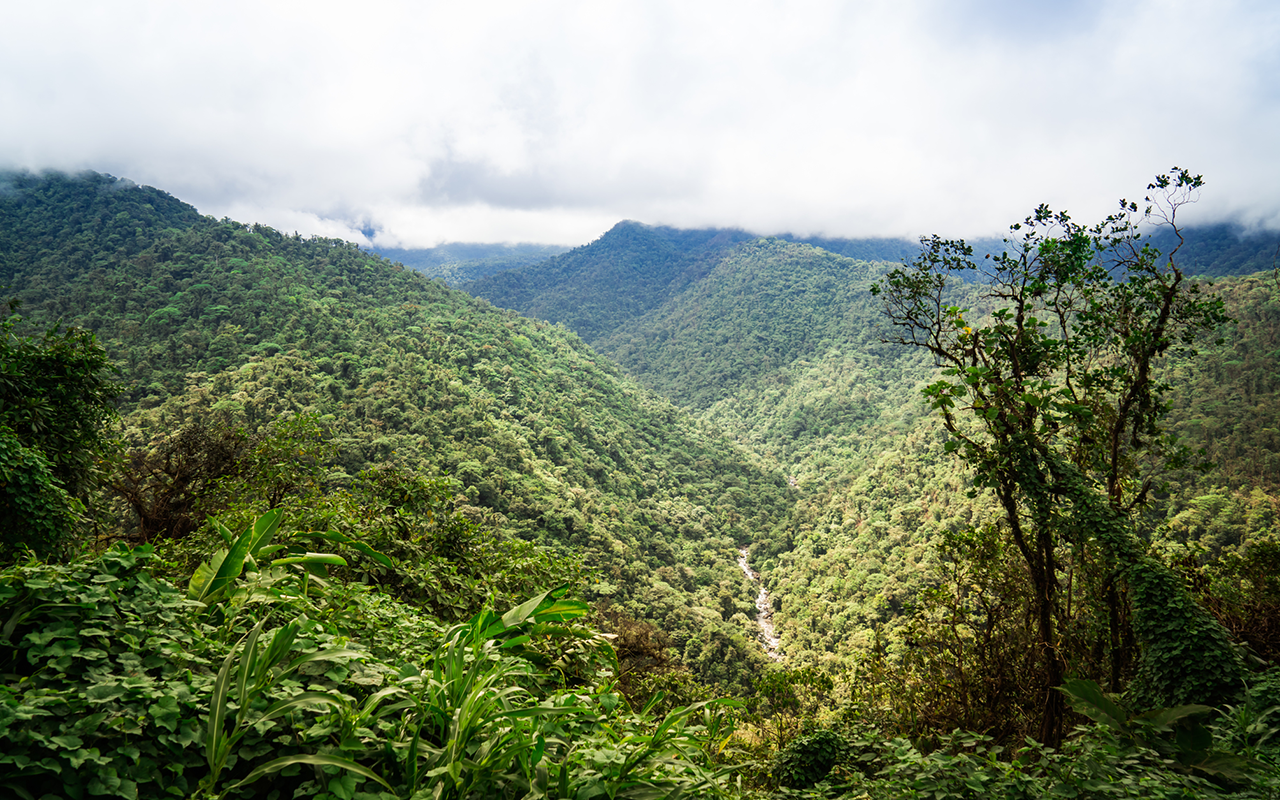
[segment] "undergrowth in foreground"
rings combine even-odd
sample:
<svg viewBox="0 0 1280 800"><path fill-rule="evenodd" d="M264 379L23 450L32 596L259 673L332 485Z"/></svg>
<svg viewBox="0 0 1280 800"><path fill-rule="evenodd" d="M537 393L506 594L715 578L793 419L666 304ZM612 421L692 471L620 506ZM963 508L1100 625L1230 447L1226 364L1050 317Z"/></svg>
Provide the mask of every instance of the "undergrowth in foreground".
<svg viewBox="0 0 1280 800"><path fill-rule="evenodd" d="M582 623L588 606L558 591L543 593L501 614L487 609L449 628L397 600L354 584L316 579L330 554L293 555L269 549L278 516L264 515L197 571L186 591L151 574L158 558L150 546L114 548L64 565L32 561L0 571L0 790L24 800L97 797L306 798L373 800L440 798L639 798L713 796L840 798L1084 797L1091 798L1280 797L1280 675L1265 672L1236 703L1216 709L1191 706L1138 713L1084 680L1062 687L1074 709L1093 721L1056 750L1029 740L1016 747L971 732L911 740L874 725L857 708L826 724L831 680L812 670L777 670L759 681L756 696L737 701L713 698L675 673L646 679L641 708L616 689L617 657L607 637Z"/></svg>
<svg viewBox="0 0 1280 800"><path fill-rule="evenodd" d="M260 587L264 572L244 572L235 581L252 598L241 607L200 603L148 572L153 549L120 547L63 566L32 561L0 572L0 672L0 788L21 798L298 797L335 798L637 796L723 793L729 771L711 763L733 729L726 700L679 707L660 717L634 711L608 684L613 656L604 638L578 623L587 605L546 592L500 615L488 609L445 631L406 607L371 593L331 587L329 596L302 593L303 570ZM377 630L394 619L417 634L398 651L348 637L349 632ZM345 610L334 614L339 594Z"/></svg>

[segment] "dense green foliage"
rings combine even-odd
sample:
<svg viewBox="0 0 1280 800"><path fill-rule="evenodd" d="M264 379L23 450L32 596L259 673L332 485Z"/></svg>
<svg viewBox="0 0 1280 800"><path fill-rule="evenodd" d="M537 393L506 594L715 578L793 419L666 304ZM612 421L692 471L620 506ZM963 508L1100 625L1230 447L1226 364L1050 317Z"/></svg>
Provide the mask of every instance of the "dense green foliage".
<svg viewBox="0 0 1280 800"><path fill-rule="evenodd" d="M79 235L87 253L54 246L7 260L1 276L36 320L64 318L93 332L123 371L127 471L118 484L152 505L174 496L182 432L223 415L222 437L243 428L246 443L275 421L304 416L316 419L333 447L313 485L317 497L330 497L369 467L390 462L414 473L453 476L460 504L486 528L549 547L561 557L578 554L597 575L590 596L612 602L630 615L658 622L672 635L672 645L703 665L705 678L743 685L761 662L749 616L754 614L749 585L734 565L736 544L785 523L788 491L783 478L766 470L662 399L638 386L567 331L496 309L338 241L285 236L266 227L196 218L184 227L156 229L147 246L103 251L116 233L97 227ZM56 175L15 177L0 206L12 226L58 227L44 219L118 198L129 208L159 193ZM150 538L140 505L123 510L125 536ZM182 497L200 522L197 479ZM723 592L733 597L731 614L719 600ZM221 511L208 497L205 512Z"/></svg>
<svg viewBox="0 0 1280 800"><path fill-rule="evenodd" d="M42 555L58 555L68 549L73 540L80 506L55 477L52 465L43 453L27 446L7 428L0 426L0 559L10 560L27 550Z"/></svg>
<svg viewBox="0 0 1280 800"><path fill-rule="evenodd" d="M158 235L188 228L203 219L194 208L159 190L102 174L86 172L73 176L56 173L18 173L0 173L0 278L6 285L18 271L28 269L33 264L56 264L66 269L83 270L135 255L150 246Z"/></svg>
<svg viewBox="0 0 1280 800"><path fill-rule="evenodd" d="M714 254L722 262L642 316L595 317L583 331L607 331L593 342L650 385L700 410L698 415L785 470L798 492L795 521L780 538L758 535L752 558L773 592L787 653L806 662L866 651L876 640L876 627L903 621L903 610L934 608L931 591L953 563L934 547L948 532L979 522L996 511L990 498L967 498L968 480L956 462L944 456L942 426L929 418L918 391L932 375L923 354L895 353L880 343L879 307L865 290L888 266L848 262L773 240L748 242ZM1271 532L1276 514L1274 416L1279 407L1270 378L1277 373L1273 277L1265 273L1217 283L1232 322L1222 328L1223 342L1203 344L1199 359L1171 357L1161 364L1171 388L1169 425L1193 450L1202 446L1219 468L1205 475L1168 474L1168 493L1154 496L1144 524L1149 531L1168 525L1177 540L1239 545ZM530 310L596 284L598 265L618 265L606 273L614 284L628 280L626 253L608 236L576 252L578 271L543 264L521 271L528 297L518 308ZM1190 228L1178 260L1193 275L1223 256L1214 228ZM971 307L977 300L975 286L955 286L954 304ZM1258 258L1268 250L1264 237L1247 243ZM643 284L631 282L627 290L644 306ZM892 635L880 637L890 651L900 646Z"/></svg>
<svg viewBox="0 0 1280 800"><path fill-rule="evenodd" d="M833 347L855 348L872 357L884 349L872 345L873 331L866 326L864 302L872 275L868 264L854 262L812 247L773 240L760 240L739 246L719 261L706 277L639 321L623 325L597 346L650 385L684 405L703 408L733 393L736 387L751 384L790 365L827 354Z"/></svg>
<svg viewBox="0 0 1280 800"><path fill-rule="evenodd" d="M639 795L720 792L732 760L747 795L848 796L1275 796L1275 675L1251 675L1248 690L1213 712L1166 710L1151 719L1077 685L1070 724L1093 720L1056 750L1023 742L1039 714L1034 624L1034 592L1021 556L993 524L1000 510L944 448L948 435L919 392L940 377L927 358L886 347L871 284L891 269L782 239L622 225L589 246L513 272L506 279L624 363L621 369L565 329L496 309L347 244L204 218L166 195L101 176L7 175L0 196L0 273L38 333L59 320L90 330L122 371L123 452L92 480L106 497L93 556L65 564L18 563L0 576L0 620L5 640L3 784L56 795L101 775L121 797L182 793L339 797ZM1276 301L1271 274L1219 282L1230 324L1199 358L1167 358L1169 426L1223 465L1207 475L1172 473L1133 521L1162 599L1185 581L1193 601L1262 659L1278 653L1276 562ZM756 638L755 583L734 565L742 545L770 591L786 662L769 667ZM1072 647L1097 639L1099 582L1078 571L1064 587ZM35 495L60 488L49 461L0 437L0 454ZM591 626L537 615L585 612L594 603L593 625L616 633L611 649ZM730 691L741 696L731 739L724 705L697 705ZM195 730L159 725L172 695ZM979 285L953 286L953 305L980 308ZM1105 686L1107 659L1085 649L1082 665ZM1138 630L1176 659L1179 638ZM524 608L509 631L489 608ZM89 600L40 606L40 594Z"/></svg>
<svg viewBox="0 0 1280 800"><path fill-rule="evenodd" d="M113 379L116 371L90 332L75 328L61 330L55 327L39 334L23 335L22 318L14 314L0 324L0 422L26 445L43 453L52 463L54 475L72 494L82 495L88 490L97 461L102 458L107 447L103 428L115 415L113 401L120 387Z"/></svg>
<svg viewBox="0 0 1280 800"><path fill-rule="evenodd" d="M656 718L632 712L620 696L590 681L608 674L611 652L602 638L577 623L587 606L543 593L501 615L487 611L446 630L381 596L338 585L314 597L279 590L212 626L204 606L150 573L151 547L114 547L98 557L60 566L33 563L0 571L0 606L4 611L0 696L0 786L17 797L294 797L357 798L566 797L583 792L622 796L637 792L722 791L725 777L708 759L733 729L717 704L682 707ZM237 582L243 589L263 581L252 573Z"/></svg>
<svg viewBox="0 0 1280 800"><path fill-rule="evenodd" d="M646 382L685 404L785 471L798 493L796 515L782 537L756 536L752 559L771 591L788 660L846 669L851 655L866 670L886 677L891 688L865 698L939 728L967 725L1006 736L1008 720L1036 718L1036 702L1020 709L984 704L994 697L1032 696L1024 654L1034 648L1034 638L992 634L991 621L1034 614L1020 599L1030 592L1024 568L988 535L960 536L1000 513L992 496L967 496L972 485L957 462L945 454L943 426L930 418L918 392L935 376L925 358L893 353L876 342L884 334L877 307L864 290L890 267L845 262L779 241L756 241L717 252L718 264L644 314L593 317L582 330L598 346ZM1222 575L1206 558L1263 552L1273 534L1276 509L1274 420L1274 294L1270 273L1217 283L1232 322L1222 328L1223 341L1202 343L1200 358L1174 355L1159 361L1160 376L1170 384L1168 425L1192 451L1203 447L1220 468L1205 474L1172 472L1160 476L1164 491L1149 495L1138 526L1170 563L1194 564L1198 575ZM577 253L579 272L538 265L521 272L527 295L516 307L530 311L596 284L596 264L626 264L625 252L606 237ZM1178 258L1188 274L1210 274L1236 244L1258 257L1269 254L1266 238L1228 240L1219 229L1192 229ZM1201 599L1242 636L1245 618L1260 620L1269 601L1216 577L1232 606L1206 593ZM978 286L955 285L948 302L965 308L981 305ZM1076 615L1088 610L1088 582L1071 582L1067 607ZM1096 640L1098 629L1085 615L1072 624L1081 644ZM1269 653L1266 623L1253 625L1255 648ZM1003 587L984 596L965 592L966 580ZM629 278L624 268L607 273L615 284ZM1204 548L1178 552L1175 542L1186 542ZM628 285L645 305L643 283Z"/></svg>
<svg viewBox="0 0 1280 800"><path fill-rule="evenodd" d="M462 285L462 289L502 307L515 309L527 315L565 325L592 344L624 322L644 315L704 276L730 246L754 238L738 230L680 230L623 221L589 245L533 265Z"/></svg>
<svg viewBox="0 0 1280 800"><path fill-rule="evenodd" d="M1068 576L1082 584L1099 583L1096 597L1083 596L1080 607L1110 618L1085 621L1100 640L1090 648L1110 662L1109 679L1116 691L1128 684L1127 665L1139 661L1132 691L1146 703L1159 706L1223 700L1239 688L1244 668L1224 629L1196 604L1168 567L1145 555L1135 522L1160 472L1193 466L1192 453L1165 434L1168 385L1153 374L1158 359L1170 352L1194 357L1196 344L1224 324L1223 300L1189 280L1173 258L1142 244L1134 220L1138 206L1122 202L1120 211L1092 228L1042 206L1011 230L1011 249L979 266L965 242L932 238L912 266L892 270L873 290L883 295L893 343L926 350L944 370L923 392L949 432L945 450L957 453L973 471L975 488L992 491L1002 510L999 526L1015 545L1030 579L1044 697L1040 741L1057 743L1063 710L1058 689L1070 670L1085 672L1062 631L1070 624L1058 595ZM1203 183L1202 178L1177 169L1150 184L1145 217L1171 220ZM977 272L981 295L977 308L949 304L951 282Z"/></svg>
<svg viewBox="0 0 1280 800"><path fill-rule="evenodd" d="M46 556L63 550L70 544L110 449L104 425L115 416L114 399L118 386L112 379L115 370L90 332L75 328L25 335L22 318L12 312L18 301L10 301L10 314L0 325L0 562L25 548Z"/></svg>

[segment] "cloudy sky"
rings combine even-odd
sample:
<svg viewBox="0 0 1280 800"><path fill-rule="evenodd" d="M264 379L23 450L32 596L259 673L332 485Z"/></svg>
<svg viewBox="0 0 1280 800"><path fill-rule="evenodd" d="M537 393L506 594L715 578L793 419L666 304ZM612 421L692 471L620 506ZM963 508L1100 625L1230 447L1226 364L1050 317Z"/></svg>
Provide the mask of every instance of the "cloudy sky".
<svg viewBox="0 0 1280 800"><path fill-rule="evenodd" d="M951 0L831 1L678 0L491 2L172 2L40 0L0 6L0 167L94 169L159 187L215 216L390 246L425 247L448 241L521 241L581 245L622 219L680 226L736 226L762 233L792 232L838 236L989 236L1044 202L1089 220L1109 212L1121 196L1139 200L1150 177L1175 165L1206 175L1196 220L1235 219L1253 226L1280 228L1280 2L1222 0Z"/></svg>

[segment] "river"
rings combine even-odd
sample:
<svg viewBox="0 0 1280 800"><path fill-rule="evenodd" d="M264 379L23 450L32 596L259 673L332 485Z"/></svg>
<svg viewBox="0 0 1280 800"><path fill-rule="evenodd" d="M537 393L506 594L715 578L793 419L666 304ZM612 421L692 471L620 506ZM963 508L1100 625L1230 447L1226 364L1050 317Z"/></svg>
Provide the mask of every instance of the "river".
<svg viewBox="0 0 1280 800"><path fill-rule="evenodd" d="M738 564L748 579L760 585L759 591L755 603L758 612L757 619L760 630L760 636L768 656L775 661L781 661L783 657L780 647L780 640L776 634L772 620L773 611L769 594L761 582L759 574L750 567L747 548L743 547L739 549L739 559Z"/></svg>

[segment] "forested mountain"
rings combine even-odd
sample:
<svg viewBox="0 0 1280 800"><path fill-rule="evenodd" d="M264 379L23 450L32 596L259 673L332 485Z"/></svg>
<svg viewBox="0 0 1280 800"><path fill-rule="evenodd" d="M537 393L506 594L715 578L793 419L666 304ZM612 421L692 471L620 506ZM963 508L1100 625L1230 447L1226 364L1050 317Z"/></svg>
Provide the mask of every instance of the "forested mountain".
<svg viewBox="0 0 1280 800"><path fill-rule="evenodd" d="M555 323L563 323L590 344L625 321L641 316L705 275L729 246L754 238L744 231L711 229L681 230L623 221L589 245L524 268L498 274L460 287L501 307L516 309L526 314Z"/></svg>
<svg viewBox="0 0 1280 800"><path fill-rule="evenodd" d="M686 406L702 408L794 362L819 358L833 348L855 344L873 358L891 356L877 344L869 286L877 274L875 266L846 259L814 247L775 240L759 240L736 246L721 257L707 274L640 319L621 322L611 334L598 340L595 346L665 395Z"/></svg>
<svg viewBox="0 0 1280 800"><path fill-rule="evenodd" d="M730 258L735 247L761 238L738 229L676 229L623 221L591 243L564 254L454 284L501 307L568 326L595 347L622 325L657 309L709 275L721 259ZM1280 245L1280 234L1248 231L1235 224L1221 224L1184 228L1179 260L1191 274L1215 277L1246 274L1275 267ZM780 235L770 240L809 245L834 254L869 263L910 261L920 253L919 243L898 239L857 239ZM979 257L1004 251L1005 244L998 238L978 238L969 242ZM1150 243L1167 253L1180 244L1167 228L1153 231Z"/></svg>
<svg viewBox="0 0 1280 800"><path fill-rule="evenodd" d="M931 543L939 532L980 519L960 465L942 453L942 436L918 390L934 369L921 355L883 344L879 303L868 291L885 266L850 260L809 245L762 238L730 249L706 276L646 316L626 322L596 345L643 381L687 407L785 471L798 493L794 525L778 533L758 531L754 557L773 593L778 628L793 659L839 665L868 646L881 625L896 626L933 579Z"/></svg>
<svg viewBox="0 0 1280 800"><path fill-rule="evenodd" d="M623 221L594 241L565 254L502 272L494 271L458 286L474 295L484 297L499 306L511 308L553 322L563 322L590 343L609 334L616 325L641 314L679 293L685 286L700 280L717 260L734 246L760 237L740 229L680 229ZM838 239L780 234L773 239L814 246L839 255L867 261L898 261L911 259L920 251L917 243L895 239Z"/></svg>
<svg viewBox="0 0 1280 800"><path fill-rule="evenodd" d="M683 272L680 283L662 283L675 267L658 263L643 274L664 278L642 281L639 264L609 239L617 229L591 245L519 273L543 293L527 289L521 309L534 313L591 291L602 281L635 293L631 314L582 305L564 323L586 318L581 334L630 373L784 470L799 492L794 521L779 538L763 531L754 538L756 563L775 595L776 621L788 651L796 659L840 663L901 623L939 574L933 546L945 532L980 523L993 514L989 498L969 499L969 476L941 449L944 437L919 391L936 370L922 355L880 343L889 332L869 288L889 266L847 259L816 247L775 239L748 240L706 251L698 275ZM1171 531L1175 540L1235 544L1268 531L1280 508L1274 435L1280 408L1272 341L1278 330L1273 276L1267 273L1218 282L1236 324L1195 361L1164 365L1174 389L1171 427L1194 448L1203 447L1220 468L1203 476L1173 475L1169 493L1151 507L1148 532ZM1235 233L1226 227L1185 231L1188 272L1223 271ZM1268 244L1263 236L1238 246L1255 258ZM971 290L956 287L955 304L972 305ZM630 222L628 236L657 235ZM466 288L483 292L505 275ZM614 264L606 282L596 270Z"/></svg>
<svg viewBox="0 0 1280 800"><path fill-rule="evenodd" d="M734 544L751 540L779 612L777 622L790 652L803 659L854 652L878 624L894 622L931 579L927 544L940 532L979 519L957 464L946 457L917 388L931 371L921 356L882 346L879 308L867 290L885 267L844 258L808 245L720 230L681 231L624 222L592 244L505 277L558 275L562 293L527 290L658 394L645 393L571 335L477 303L340 242L285 236L267 228L207 219L165 193L102 176L11 176L4 183L3 279L34 322L59 319L94 330L125 371L126 433L136 447L215 408L254 428L282 414L312 413L325 420L337 443L332 480L349 480L369 465L390 459L460 480L467 499L516 535L585 553L607 576L596 595L616 597L630 614L664 622L683 651L689 631L739 613L737 650L751 650L749 589L730 565ZM1265 279L1225 287L1241 327L1216 356L1177 381L1175 428L1224 464L1215 477L1196 479L1155 513L1173 519L1182 538L1209 530L1230 543L1244 534L1236 509L1260 526L1274 504L1274 398L1270 311ZM752 459L723 447L717 436L728 436L755 453ZM698 424L656 395L698 412Z"/></svg>
<svg viewBox="0 0 1280 800"><path fill-rule="evenodd" d="M91 330L118 369L120 451L97 439L75 488L38 501L63 507L91 558L17 564L0 571L0 602L10 621L0 636L0 787L89 786L91 794L253 797L254 788L311 797L686 796L779 787L803 797L998 796L1274 796L1280 759L1266 709L1280 700L1276 670L1245 680L1234 642L1251 647L1254 668L1280 656L1280 481L1280 293L1271 271L1216 282L1230 320L1192 356L1156 357L1157 381L1170 386L1166 428L1219 465L1157 474L1132 512L1133 557L1175 602L1164 617L1134 621L1140 590L1100 554L1092 508L1061 503L1045 518L1062 527L1059 644L1085 679L1039 686L1028 563L1006 537L991 482L976 481L920 390L944 374L922 351L888 345L883 300L872 294L896 265L841 256L911 256L911 244L757 237L741 231L656 228L625 221L589 245L467 284L478 299L348 243L205 217L163 192L106 176L14 173L0 177L0 286L22 306L0 329L0 467L3 477L56 474L31 441L61 403L38 397L18 365L62 352L61 325ZM1181 675L1186 619L1218 636L1233 704L1214 711L1180 701L1151 713L1122 691L1135 675L1135 631L1170 645L1161 674ZM934 306L967 309L953 321L961 344L1002 339L983 285L951 282ZM1058 751L1030 741L1045 690L1062 688L1083 724ZM1261 239L1235 247L1227 233L1208 237L1188 272L1231 272L1257 261ZM785 662L769 665L758 639L756 591L740 547L769 589ZM1092 409L1022 393L1010 402L1060 415L1034 432L1046 438ZM8 518L0 528L0 559L29 547ZM5 513L29 501L24 484L0 482ZM76 377L102 389L100 361ZM1073 445L1066 436L1042 452L1048 462ZM811 787L834 768L845 783ZM698 704L727 693L741 705Z"/></svg>
<svg viewBox="0 0 1280 800"><path fill-rule="evenodd" d="M928 541L983 514L966 496L967 478L941 451L941 437L917 391L932 369L919 355L888 348L870 285L885 270L810 245L722 230L681 231L623 222L591 245L505 275L507 290L529 277L523 297L581 332L658 394L643 391L570 334L478 303L341 242L286 236L264 227L208 219L163 192L102 176L7 175L0 199L0 276L34 323L60 319L95 331L124 370L125 436L138 448L214 410L254 429L283 414L311 414L324 420L337 446L330 479L347 482L369 465L389 460L458 479L467 501L510 533L584 555L607 579L594 590L636 616L661 621L683 651L689 632L742 613L733 632L739 653L751 650L749 589L731 565L735 543L753 541L788 649L798 659L844 656L865 644L877 625L895 622L933 578ZM1237 323L1210 359L1169 366L1175 387L1173 428L1222 464L1206 478L1176 478L1173 493L1153 510L1179 538L1231 545L1264 528L1275 513L1276 432L1274 295L1263 276L1221 284ZM698 412L699 423L657 396ZM1228 241L1224 231L1187 242ZM729 436L755 456L724 446Z"/></svg>
<svg viewBox="0 0 1280 800"><path fill-rule="evenodd" d="M565 324L593 345L612 334L615 328L652 310L703 279L738 245L756 240L759 236L739 229L680 229L623 221L591 243L554 258L462 284L458 287L503 307L512 308L535 317ZM920 251L917 243L894 239L840 239L805 237L783 234L772 238L777 241L811 245L833 253L868 261L909 260Z"/></svg>
<svg viewBox="0 0 1280 800"><path fill-rule="evenodd" d="M1221 223L1212 225L1194 226L1183 231L1183 241L1178 252L1179 261L1185 265L1190 274L1212 277L1238 276L1274 269L1280 264L1280 231L1248 230L1237 224ZM1177 238L1167 227L1153 232L1150 242L1164 252L1171 252L1180 244Z"/></svg>
<svg viewBox="0 0 1280 800"><path fill-rule="evenodd" d="M8 177L0 208L5 247L0 277L34 326L59 321L93 330L120 367L125 439L136 448L154 447L176 430L219 413L252 431L293 415L319 419L336 444L329 480L341 485L371 466L394 463L428 474L451 474L468 503L501 531L582 557L601 579L591 592L623 611L662 624L680 650L695 639L689 659L720 680L761 657L746 614L754 615L749 586L735 564L735 544L786 523L790 502L785 481L629 378L567 331L503 311L338 241L287 236L266 227L209 219L156 190L133 187L107 176L18 175Z"/></svg>

